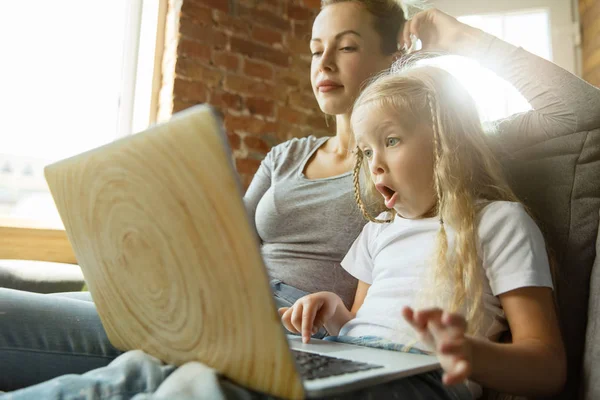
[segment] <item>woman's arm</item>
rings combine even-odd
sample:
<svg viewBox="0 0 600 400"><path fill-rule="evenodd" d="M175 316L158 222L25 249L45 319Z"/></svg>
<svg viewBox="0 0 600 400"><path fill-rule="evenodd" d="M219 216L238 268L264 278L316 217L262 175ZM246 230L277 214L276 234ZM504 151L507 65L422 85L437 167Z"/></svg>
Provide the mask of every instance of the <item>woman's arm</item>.
<svg viewBox="0 0 600 400"><path fill-rule="evenodd" d="M415 35L423 42L423 51L439 51L474 58L513 85L527 100L534 110L498 121L498 128L503 132L502 139L518 136L519 140L509 140L514 144L520 146L534 143L549 137L554 137L580 131L600 128L600 90L554 64L542 58L516 47L482 31L462 23L450 16L436 9L429 9L415 15L411 21L405 25L402 41L410 45L410 33Z"/></svg>
<svg viewBox="0 0 600 400"><path fill-rule="evenodd" d="M499 131L508 137L518 137L524 139L520 143L534 143L549 138L586 130L600 128L600 90L553 63L474 28L466 27L464 35L471 38L471 43L464 46L457 53L472 57L514 86L532 106L532 110L497 121Z"/></svg>
<svg viewBox="0 0 600 400"><path fill-rule="evenodd" d="M255 217L258 204L264 195L271 186L272 166L272 151L267 154L265 158L261 163L250 184L244 195L243 199L248 215L251 224L256 233L256 224Z"/></svg>

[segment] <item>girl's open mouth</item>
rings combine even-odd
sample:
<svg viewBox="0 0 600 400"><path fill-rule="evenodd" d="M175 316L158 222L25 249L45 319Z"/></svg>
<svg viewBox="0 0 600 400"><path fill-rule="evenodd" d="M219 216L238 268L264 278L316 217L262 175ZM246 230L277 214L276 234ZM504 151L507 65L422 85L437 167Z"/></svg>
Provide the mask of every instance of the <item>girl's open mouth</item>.
<svg viewBox="0 0 600 400"><path fill-rule="evenodd" d="M397 194L394 190L387 186L382 184L376 184L375 186L378 191L382 194L384 198L384 202L387 208L392 209L396 201L397 195Z"/></svg>

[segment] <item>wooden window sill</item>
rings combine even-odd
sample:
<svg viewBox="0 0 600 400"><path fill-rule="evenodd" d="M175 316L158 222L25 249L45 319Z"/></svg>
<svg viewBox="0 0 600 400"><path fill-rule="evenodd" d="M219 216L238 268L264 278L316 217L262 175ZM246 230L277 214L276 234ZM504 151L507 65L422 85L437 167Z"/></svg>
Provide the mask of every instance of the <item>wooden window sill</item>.
<svg viewBox="0 0 600 400"><path fill-rule="evenodd" d="M47 261L74 264L78 264L64 228L47 226L29 221L0 218L0 259L32 260L37 261Z"/></svg>

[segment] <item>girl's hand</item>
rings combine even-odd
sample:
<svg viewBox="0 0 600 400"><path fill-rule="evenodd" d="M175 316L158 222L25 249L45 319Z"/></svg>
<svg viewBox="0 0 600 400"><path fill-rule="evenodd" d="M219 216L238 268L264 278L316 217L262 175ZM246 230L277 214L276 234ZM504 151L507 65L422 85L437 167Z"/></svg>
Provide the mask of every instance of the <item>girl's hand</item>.
<svg viewBox="0 0 600 400"><path fill-rule="evenodd" d="M429 51L438 51L461 55L468 55L474 47L482 34L480 30L460 22L455 18L437 9L431 8L420 12L414 15L412 19L406 22L399 43L403 44L407 49L412 46L411 34L422 41L422 50Z"/></svg>
<svg viewBox="0 0 600 400"><path fill-rule="evenodd" d="M436 352L441 365L444 371L443 384L450 385L461 383L470 376L473 366L472 347L470 340L466 335L467 322L462 315L445 312L438 308L425 309L416 311L409 307L405 307L402 313L404 318L417 332L420 340Z"/></svg>
<svg viewBox="0 0 600 400"><path fill-rule="evenodd" d="M304 343L308 343L312 334L314 334L326 323L334 316L338 305L344 305L339 296L330 292L319 292L302 297L297 300L292 307L286 307L278 309L283 324L287 330L293 333L300 333Z"/></svg>

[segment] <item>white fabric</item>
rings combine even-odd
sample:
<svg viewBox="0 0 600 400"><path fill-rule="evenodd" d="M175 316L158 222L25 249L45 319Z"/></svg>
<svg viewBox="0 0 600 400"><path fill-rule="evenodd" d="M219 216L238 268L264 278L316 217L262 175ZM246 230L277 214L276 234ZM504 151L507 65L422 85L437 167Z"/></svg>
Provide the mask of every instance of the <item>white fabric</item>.
<svg viewBox="0 0 600 400"><path fill-rule="evenodd" d="M438 218L408 220L397 216L392 224L367 224L342 262L342 266L355 277L371 285L364 301L355 318L342 327L339 335L360 336L378 336L398 343L411 344L422 350L428 350L424 344L417 342L414 332L401 316L403 306L415 307L419 291L435 256L436 238L440 225ZM485 271L484 282L484 295L485 317L479 334L493 340L508 328L498 295L518 288L532 286L553 287L543 236L535 223L520 203L504 202L494 202L487 205L479 214L477 247L481 265ZM454 241L454 231L446 225L449 249Z"/></svg>

